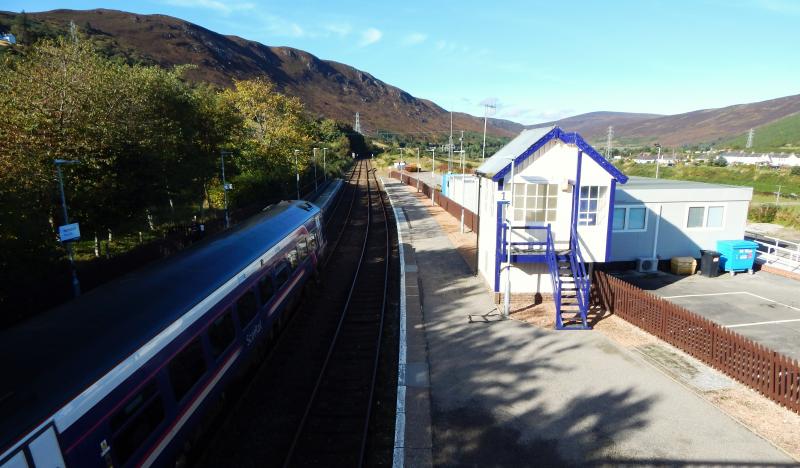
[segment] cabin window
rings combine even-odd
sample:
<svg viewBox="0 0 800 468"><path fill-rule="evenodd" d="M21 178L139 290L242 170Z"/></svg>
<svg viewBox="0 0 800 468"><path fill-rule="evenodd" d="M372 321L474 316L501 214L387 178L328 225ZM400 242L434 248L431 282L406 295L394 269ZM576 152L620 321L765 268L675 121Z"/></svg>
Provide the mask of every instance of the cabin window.
<svg viewBox="0 0 800 468"><path fill-rule="evenodd" d="M113 435L111 448L117 464L124 465L164 420L165 414L163 402L158 392L155 381L150 381L115 414L110 419L110 427Z"/></svg>
<svg viewBox="0 0 800 468"><path fill-rule="evenodd" d="M725 206L689 206L687 214L687 219L686 228L723 228Z"/></svg>
<svg viewBox="0 0 800 468"><path fill-rule="evenodd" d="M535 184L519 183L514 185L513 192L513 219L515 222L528 223L535 223L554 222L556 219L558 190L558 184Z"/></svg>
<svg viewBox="0 0 800 468"><path fill-rule="evenodd" d="M289 280L291 270L287 262L282 262L278 269L275 277L276 287L280 288Z"/></svg>
<svg viewBox="0 0 800 468"><path fill-rule="evenodd" d="M302 261L306 259L308 255L308 243L306 239L304 239L297 243L297 249L296 249L298 253L300 261Z"/></svg>
<svg viewBox="0 0 800 468"><path fill-rule="evenodd" d="M231 345L235 338L235 330L231 310L229 308L225 313L216 319L209 327L208 333L212 356L216 359Z"/></svg>
<svg viewBox="0 0 800 468"><path fill-rule="evenodd" d="M254 291L252 289L246 291L237 301L237 313L238 311L241 326L243 327L250 323L254 318L257 312L257 308L258 308Z"/></svg>
<svg viewBox="0 0 800 468"><path fill-rule="evenodd" d="M194 339L191 343L176 355L168 365L168 372L174 395L176 401L180 401L186 396L189 391L200 379L206 370L206 365L201 345L199 339Z"/></svg>
<svg viewBox="0 0 800 468"><path fill-rule="evenodd" d="M613 221L613 231L623 231L638 232L645 231L647 226L647 209L643 206L618 206L614 208Z"/></svg>
<svg viewBox="0 0 800 468"><path fill-rule="evenodd" d="M582 186L580 190L578 220L578 225L583 226L595 226L598 222L598 215L600 211L601 201L605 196L607 187L601 186Z"/></svg>
<svg viewBox="0 0 800 468"><path fill-rule="evenodd" d="M274 294L274 289L271 276L267 274L259 280L258 287L262 306L266 304L270 301Z"/></svg>

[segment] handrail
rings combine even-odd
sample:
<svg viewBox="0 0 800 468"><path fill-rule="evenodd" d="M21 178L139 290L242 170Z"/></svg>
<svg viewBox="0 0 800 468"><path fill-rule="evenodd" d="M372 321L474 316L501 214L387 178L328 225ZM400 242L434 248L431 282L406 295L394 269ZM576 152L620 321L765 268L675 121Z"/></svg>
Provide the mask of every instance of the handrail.
<svg viewBox="0 0 800 468"><path fill-rule="evenodd" d="M561 279L558 273L558 268L557 261L551 228L550 224L548 224L546 230L546 259L551 278L552 283L554 306L555 304L557 326L560 328L562 325L560 313L561 305Z"/></svg>
<svg viewBox="0 0 800 468"><path fill-rule="evenodd" d="M570 262L575 279L577 288L577 292L576 296L579 308L583 316L588 309L590 284L590 280L586 271L585 262L580 249L576 227L572 225L570 240Z"/></svg>

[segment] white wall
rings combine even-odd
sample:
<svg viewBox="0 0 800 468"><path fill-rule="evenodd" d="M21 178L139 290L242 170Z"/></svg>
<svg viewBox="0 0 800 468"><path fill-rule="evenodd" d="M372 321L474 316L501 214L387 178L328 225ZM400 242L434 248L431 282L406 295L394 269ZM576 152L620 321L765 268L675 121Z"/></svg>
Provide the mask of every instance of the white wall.
<svg viewBox="0 0 800 468"><path fill-rule="evenodd" d="M616 206L643 206L647 208L647 231L639 232L616 231L612 233L610 261L631 261L641 257L653 257L654 245L656 256L661 259L668 259L678 256L700 257L700 249L716 250L716 240L743 239L750 199L752 195L752 189L745 187L710 186L706 189L681 188L650 190L628 189L622 185L617 188ZM686 228L689 206L710 206L725 206L722 228ZM653 244L656 240L656 228L658 228L657 244Z"/></svg>
<svg viewBox="0 0 800 468"><path fill-rule="evenodd" d="M447 197L469 210L473 212L477 212L478 194L478 177L473 175L466 175L463 179L461 174L456 175L454 174L449 176L449 185ZM465 185L462 180L466 182ZM464 201L462 204L462 198Z"/></svg>

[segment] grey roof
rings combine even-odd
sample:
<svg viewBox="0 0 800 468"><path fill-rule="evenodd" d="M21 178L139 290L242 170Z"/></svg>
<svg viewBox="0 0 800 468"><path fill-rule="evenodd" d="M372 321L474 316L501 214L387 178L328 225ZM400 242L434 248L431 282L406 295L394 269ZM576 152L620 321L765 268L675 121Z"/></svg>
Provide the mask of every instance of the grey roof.
<svg viewBox="0 0 800 468"><path fill-rule="evenodd" d="M681 189L704 190L717 190L721 188L739 188L752 190L752 188L744 186L738 186L723 184L716 184L694 181L667 179L657 179L648 177L630 176L628 182L623 190L639 190L662 189Z"/></svg>
<svg viewBox="0 0 800 468"><path fill-rule="evenodd" d="M485 160L477 170L477 173L490 178L510 164L510 159L518 157L537 142L555 127L544 127L524 130L516 137L489 158Z"/></svg>

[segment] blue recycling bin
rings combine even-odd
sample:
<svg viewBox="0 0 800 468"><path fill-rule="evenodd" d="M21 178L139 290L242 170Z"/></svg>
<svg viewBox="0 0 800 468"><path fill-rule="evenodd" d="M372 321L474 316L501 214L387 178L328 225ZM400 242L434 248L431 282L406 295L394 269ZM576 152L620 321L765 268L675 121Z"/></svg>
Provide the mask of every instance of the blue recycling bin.
<svg viewBox="0 0 800 468"><path fill-rule="evenodd" d="M730 272L733 276L736 272L743 271L748 271L752 274L758 243L746 240L719 240L717 243L717 250L721 253L720 262L720 270Z"/></svg>

